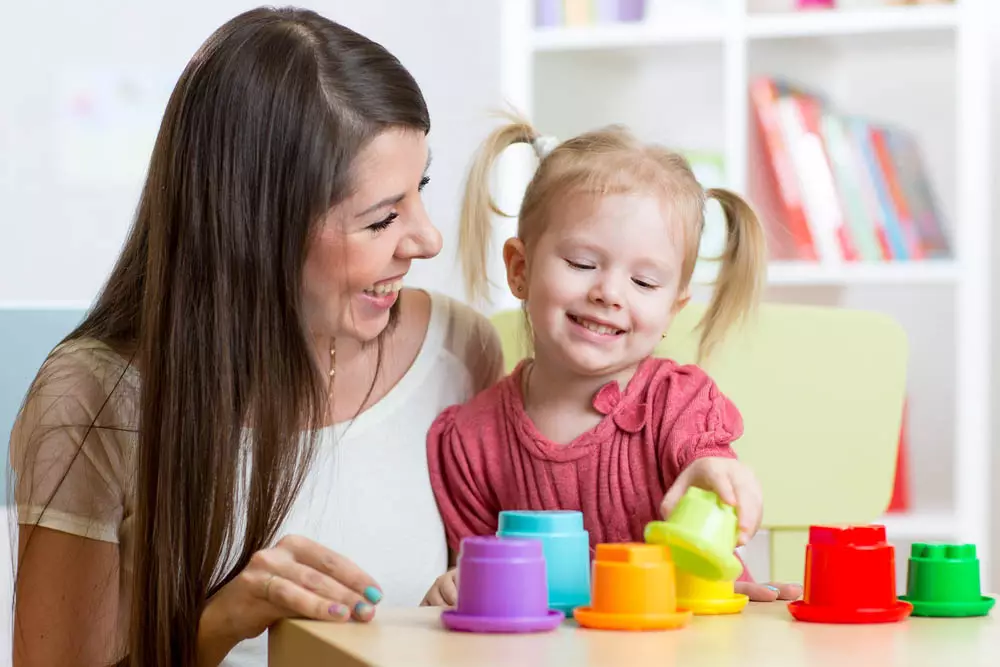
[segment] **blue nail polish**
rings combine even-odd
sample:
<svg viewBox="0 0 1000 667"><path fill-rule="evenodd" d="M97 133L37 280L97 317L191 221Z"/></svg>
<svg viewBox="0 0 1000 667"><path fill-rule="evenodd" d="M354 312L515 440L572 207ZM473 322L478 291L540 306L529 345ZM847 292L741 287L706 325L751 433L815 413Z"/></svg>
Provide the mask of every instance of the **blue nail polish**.
<svg viewBox="0 0 1000 667"><path fill-rule="evenodd" d="M355 605L354 611L356 616L360 618L364 618L368 616L373 610L372 606L364 602L360 601Z"/></svg>
<svg viewBox="0 0 1000 667"><path fill-rule="evenodd" d="M777 593L779 592L779 589L777 587L770 585L766 585L766 588Z"/></svg>
<svg viewBox="0 0 1000 667"><path fill-rule="evenodd" d="M364 597L368 600L373 604L378 604L381 600L383 596L382 592L377 588L373 586L370 586L364 590Z"/></svg>

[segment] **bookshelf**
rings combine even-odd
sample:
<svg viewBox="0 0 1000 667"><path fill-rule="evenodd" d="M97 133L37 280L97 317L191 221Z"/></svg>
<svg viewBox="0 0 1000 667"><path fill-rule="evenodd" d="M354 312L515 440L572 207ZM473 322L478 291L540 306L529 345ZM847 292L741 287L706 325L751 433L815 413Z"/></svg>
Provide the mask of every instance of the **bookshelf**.
<svg viewBox="0 0 1000 667"><path fill-rule="evenodd" d="M642 136L676 147L716 152L725 164L723 185L747 194L757 148L749 85L757 74L784 76L816 89L841 109L912 129L924 153L928 176L937 196L953 250L949 258L903 261L835 262L771 261L766 299L878 309L895 316L911 337L909 448L915 476L911 480L912 508L904 514L888 514L884 521L892 539L903 544L914 540L975 542L982 558L984 582L990 577L990 288L989 251L991 244L987 0L960 0L953 4L894 7L877 6L875 0L850 0L858 8L794 12L791 0L716 0L702 5L715 8L629 23L536 28L534 0L506 0L502 3L501 76L504 100L528 114L542 131L563 137L610 122L626 122ZM502 159L498 177L499 202L504 210L514 211L535 164L529 150L516 149ZM695 283L710 284L715 272L710 264L696 268ZM493 309L516 305L503 288L494 291ZM514 233L515 220L499 225L497 242ZM502 265L497 259L490 273L502 287Z"/></svg>

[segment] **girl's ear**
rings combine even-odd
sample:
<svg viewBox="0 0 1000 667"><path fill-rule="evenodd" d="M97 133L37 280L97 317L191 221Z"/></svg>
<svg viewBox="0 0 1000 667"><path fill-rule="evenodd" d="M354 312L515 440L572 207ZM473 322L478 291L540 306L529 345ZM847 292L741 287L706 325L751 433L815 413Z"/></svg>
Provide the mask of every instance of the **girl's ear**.
<svg viewBox="0 0 1000 667"><path fill-rule="evenodd" d="M687 305L691 298L690 287L686 287L677 296L671 310L671 316L675 316Z"/></svg>
<svg viewBox="0 0 1000 667"><path fill-rule="evenodd" d="M524 243L519 238L513 237L506 241L503 248L503 256L506 268L508 286L514 296L520 300L527 299L527 276L526 255Z"/></svg>

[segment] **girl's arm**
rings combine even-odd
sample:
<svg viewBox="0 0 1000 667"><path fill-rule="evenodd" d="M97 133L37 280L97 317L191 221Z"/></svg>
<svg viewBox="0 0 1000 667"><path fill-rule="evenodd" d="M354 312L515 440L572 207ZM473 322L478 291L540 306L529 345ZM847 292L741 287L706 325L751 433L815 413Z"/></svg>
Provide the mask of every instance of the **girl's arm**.
<svg viewBox="0 0 1000 667"><path fill-rule="evenodd" d="M118 616L119 594L119 545L86 538L42 527L20 525L13 635L13 667L96 665L108 665L120 658Z"/></svg>

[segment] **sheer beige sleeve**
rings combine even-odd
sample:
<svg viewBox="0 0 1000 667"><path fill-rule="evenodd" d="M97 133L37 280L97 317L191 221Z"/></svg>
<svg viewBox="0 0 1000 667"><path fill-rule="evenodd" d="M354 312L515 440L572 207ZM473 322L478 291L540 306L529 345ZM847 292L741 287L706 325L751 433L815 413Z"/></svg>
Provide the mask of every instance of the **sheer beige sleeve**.
<svg viewBox="0 0 1000 667"><path fill-rule="evenodd" d="M502 377L504 368L501 343L495 328L487 317L467 305L455 300L451 300L449 330L447 344L449 351L464 362L469 371L473 384L472 389L474 394L492 385Z"/></svg>
<svg viewBox="0 0 1000 667"><path fill-rule="evenodd" d="M19 523L40 526L97 540L117 543L124 512L128 475L135 436L137 381L135 373L112 349L94 341L76 341L58 348L42 367L11 432L10 455L14 477L14 495Z"/></svg>

